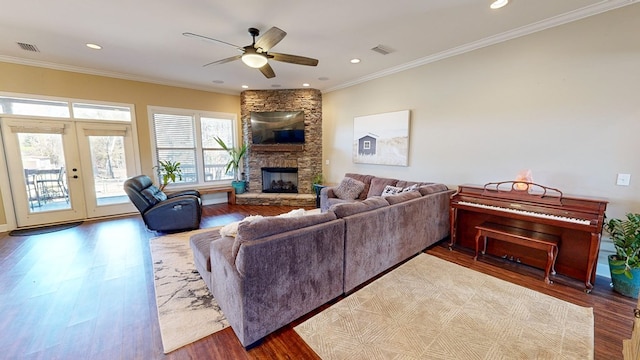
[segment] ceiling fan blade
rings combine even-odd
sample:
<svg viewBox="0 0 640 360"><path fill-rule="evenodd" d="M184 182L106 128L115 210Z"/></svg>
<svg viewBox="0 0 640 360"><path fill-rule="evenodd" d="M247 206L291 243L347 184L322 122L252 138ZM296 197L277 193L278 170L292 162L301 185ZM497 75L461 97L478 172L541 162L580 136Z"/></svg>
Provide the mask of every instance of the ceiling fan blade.
<svg viewBox="0 0 640 360"><path fill-rule="evenodd" d="M262 35L259 38L256 42L254 47L257 49L261 49L262 52L266 52L282 40L286 36L286 32L276 27L272 27L266 32Z"/></svg>
<svg viewBox="0 0 640 360"><path fill-rule="evenodd" d="M244 52L244 48L227 42L212 38L197 34L189 32L184 32L183 35L188 37L197 38L205 41L212 42L221 43L235 48L239 50L240 51Z"/></svg>
<svg viewBox="0 0 640 360"><path fill-rule="evenodd" d="M203 67L211 65L215 65L227 63L232 61L241 59L242 55L235 55L237 56L230 57L223 59L211 62L204 65L203 66Z"/></svg>
<svg viewBox="0 0 640 360"><path fill-rule="evenodd" d="M259 69L266 78L271 78L275 77L275 73L271 66L267 63L267 64L263 66L260 68Z"/></svg>
<svg viewBox="0 0 640 360"><path fill-rule="evenodd" d="M268 53L269 57L274 59L273 60L290 63L301 65L312 66L317 66L319 60L311 58L295 55L286 54L278 53Z"/></svg>

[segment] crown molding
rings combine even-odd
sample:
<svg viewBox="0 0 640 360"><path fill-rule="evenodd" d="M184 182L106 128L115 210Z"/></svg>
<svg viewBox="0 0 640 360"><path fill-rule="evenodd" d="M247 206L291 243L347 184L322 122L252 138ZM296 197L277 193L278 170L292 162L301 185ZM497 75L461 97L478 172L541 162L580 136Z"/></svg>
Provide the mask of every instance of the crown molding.
<svg viewBox="0 0 640 360"><path fill-rule="evenodd" d="M495 35L483 39L450 49L400 65L361 77L349 82L338 85L324 90L323 93L327 93L346 88L407 70L472 51L482 48L541 31L579 20L602 13L639 2L640 0L604 0L594 4L590 5L583 8L527 25L523 26L519 28Z"/></svg>

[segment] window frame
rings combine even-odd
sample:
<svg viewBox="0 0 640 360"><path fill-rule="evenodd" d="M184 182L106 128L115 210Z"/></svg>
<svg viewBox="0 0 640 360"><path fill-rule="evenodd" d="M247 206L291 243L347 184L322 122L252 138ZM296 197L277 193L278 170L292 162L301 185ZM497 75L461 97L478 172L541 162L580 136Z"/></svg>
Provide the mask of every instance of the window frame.
<svg viewBox="0 0 640 360"><path fill-rule="evenodd" d="M233 179L210 180L206 180L205 173L204 154L205 150L212 150L212 148L203 146L201 121L201 117L227 120L231 122L231 136L233 143L229 146L238 147L238 119L237 114L220 112L188 109L153 106L148 106L148 119L151 149L152 151L151 158L154 169L152 178L159 183L160 180L155 167L158 163L158 150L156 137L154 120L156 114L182 116L188 116L192 118L193 124L195 144L195 152L196 182L169 183L167 189L198 188L230 184ZM222 148L216 147L215 149L223 150Z"/></svg>

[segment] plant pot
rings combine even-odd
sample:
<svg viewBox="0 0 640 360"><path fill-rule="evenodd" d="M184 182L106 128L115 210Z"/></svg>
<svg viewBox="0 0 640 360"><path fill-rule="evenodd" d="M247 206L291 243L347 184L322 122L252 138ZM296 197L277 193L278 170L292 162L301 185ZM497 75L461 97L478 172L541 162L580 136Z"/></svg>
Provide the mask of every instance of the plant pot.
<svg viewBox="0 0 640 360"><path fill-rule="evenodd" d="M616 255L609 255L608 259L611 273L611 278L614 290L619 293L625 296L633 298L638 299L640 291L640 269L631 269L632 278L630 279L624 274L615 274L614 272L618 271L623 271L625 267L624 265L616 265L612 264L612 259Z"/></svg>
<svg viewBox="0 0 640 360"><path fill-rule="evenodd" d="M232 185L236 194L241 194L245 192L246 185L246 181L242 180L238 181L232 181L231 185Z"/></svg>

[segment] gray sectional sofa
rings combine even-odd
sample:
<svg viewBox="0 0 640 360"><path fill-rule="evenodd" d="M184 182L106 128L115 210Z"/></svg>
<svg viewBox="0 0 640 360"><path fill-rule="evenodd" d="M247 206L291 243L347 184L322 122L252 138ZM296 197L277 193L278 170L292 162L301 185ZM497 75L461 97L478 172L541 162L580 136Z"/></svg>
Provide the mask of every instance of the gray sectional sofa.
<svg viewBox="0 0 640 360"><path fill-rule="evenodd" d="M272 332L343 294L352 292L359 286L448 236L449 232L449 198L454 191L441 184L417 183L415 190L384 197L372 194L364 198L336 202L321 213L291 218L269 217L238 223L236 237L220 236L218 229L195 235L190 239L197 268L206 282L243 346L248 347ZM333 192L333 188L324 188L327 201ZM408 187L416 183L402 182Z"/></svg>

